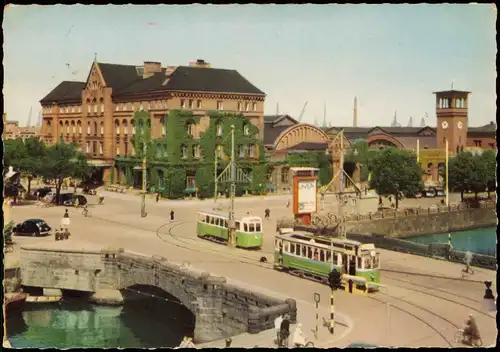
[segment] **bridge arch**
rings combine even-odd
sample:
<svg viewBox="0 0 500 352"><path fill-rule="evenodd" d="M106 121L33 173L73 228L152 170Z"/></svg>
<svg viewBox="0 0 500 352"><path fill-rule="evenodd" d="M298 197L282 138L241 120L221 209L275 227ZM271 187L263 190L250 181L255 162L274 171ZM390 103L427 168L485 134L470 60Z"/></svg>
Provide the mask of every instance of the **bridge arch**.
<svg viewBox="0 0 500 352"><path fill-rule="evenodd" d="M274 142L274 150L281 150L289 148L303 142L318 143L328 143L329 139L326 133L320 129L312 125L308 124L296 124L298 125L293 125L281 132Z"/></svg>

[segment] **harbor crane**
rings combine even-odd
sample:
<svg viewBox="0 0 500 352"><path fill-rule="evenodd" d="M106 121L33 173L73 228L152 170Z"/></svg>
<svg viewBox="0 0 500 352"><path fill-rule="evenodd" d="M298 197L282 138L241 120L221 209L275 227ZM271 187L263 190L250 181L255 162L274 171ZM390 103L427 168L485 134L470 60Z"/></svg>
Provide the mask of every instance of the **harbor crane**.
<svg viewBox="0 0 500 352"><path fill-rule="evenodd" d="M300 123L303 117L305 110L306 107L308 102L306 101L300 114L298 118L298 122Z"/></svg>

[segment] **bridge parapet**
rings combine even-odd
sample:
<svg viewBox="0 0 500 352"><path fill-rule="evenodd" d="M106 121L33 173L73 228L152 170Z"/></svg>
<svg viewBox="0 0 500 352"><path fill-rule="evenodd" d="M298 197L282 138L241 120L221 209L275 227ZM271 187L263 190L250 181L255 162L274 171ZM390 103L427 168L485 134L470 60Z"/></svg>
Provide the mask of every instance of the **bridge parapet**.
<svg viewBox="0 0 500 352"><path fill-rule="evenodd" d="M227 283L226 278L215 276L171 262L161 255L147 256L125 251L119 248L110 248L99 250L85 250L45 249L22 247L21 252L21 278L24 285L45 288L52 288L76 290L91 292L98 296L100 292L112 290L121 290L137 284L155 286L175 297L196 316L196 323L194 337L197 342L207 342L247 332L256 333L273 327L274 318L287 312L294 323L296 319L296 308L294 300L282 300Z"/></svg>

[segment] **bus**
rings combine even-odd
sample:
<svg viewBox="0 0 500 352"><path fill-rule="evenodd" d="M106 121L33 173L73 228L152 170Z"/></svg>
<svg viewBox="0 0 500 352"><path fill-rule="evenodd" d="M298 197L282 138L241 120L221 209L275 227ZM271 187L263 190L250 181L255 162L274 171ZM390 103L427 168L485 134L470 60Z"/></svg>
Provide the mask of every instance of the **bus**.
<svg viewBox="0 0 500 352"><path fill-rule="evenodd" d="M364 283L367 288L369 283L380 283L380 255L373 244L363 244L359 242L346 239L335 238L331 239L326 237L315 236L306 232L294 231L275 236L275 248L274 269L287 272L294 275L308 278L318 282L328 283L328 275L331 271L332 255L333 251L333 268L341 273L344 281L348 279Z"/></svg>
<svg viewBox="0 0 500 352"><path fill-rule="evenodd" d="M212 212L198 212L197 227L197 236L204 239L211 240L216 242L227 243L229 235L228 224L228 214ZM262 247L263 241L263 234L262 221L260 217L247 215L242 217L236 217L235 220L236 231L235 229L236 243L237 247L248 249L257 249Z"/></svg>

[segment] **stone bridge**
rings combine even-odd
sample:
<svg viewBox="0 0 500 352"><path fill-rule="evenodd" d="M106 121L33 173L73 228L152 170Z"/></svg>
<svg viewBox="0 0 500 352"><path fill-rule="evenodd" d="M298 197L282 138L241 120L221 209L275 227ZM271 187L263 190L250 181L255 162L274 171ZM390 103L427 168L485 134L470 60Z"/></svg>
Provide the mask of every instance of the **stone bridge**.
<svg viewBox="0 0 500 352"><path fill-rule="evenodd" d="M82 250L43 249L23 247L21 251L21 281L23 285L32 287L90 292L99 297L99 292L124 289L137 284L156 286L175 297L192 312L196 320L194 338L198 343L221 339L243 333L257 333L274 327L274 319L279 315L288 313L293 324L297 318L296 302L292 299L282 300L226 283L225 277L216 277L206 273L188 269L168 261L163 257L157 256L149 257L126 252L122 249Z"/></svg>

